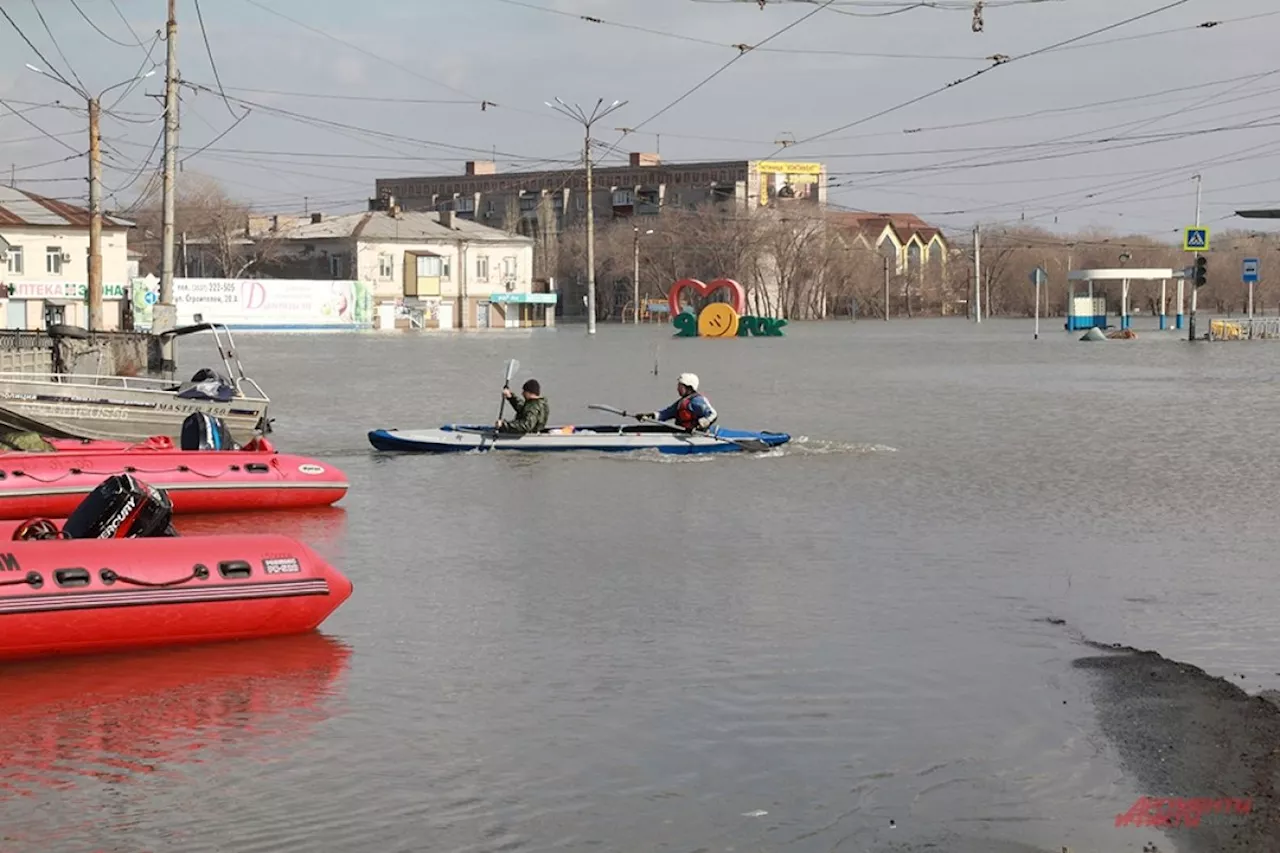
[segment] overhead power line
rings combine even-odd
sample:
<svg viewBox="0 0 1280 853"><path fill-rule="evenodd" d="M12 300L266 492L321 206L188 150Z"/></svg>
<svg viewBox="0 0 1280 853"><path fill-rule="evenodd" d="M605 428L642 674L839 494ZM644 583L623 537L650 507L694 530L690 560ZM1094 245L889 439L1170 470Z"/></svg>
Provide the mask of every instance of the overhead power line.
<svg viewBox="0 0 1280 853"><path fill-rule="evenodd" d="M481 98L446 82L423 74L414 69L371 51L291 17L256 0L242 0L261 10L281 18L307 31L338 43L367 57L423 80L480 102L482 111L490 107L497 107L546 119L550 117L541 112L502 105L486 98Z"/></svg>
<svg viewBox="0 0 1280 853"><path fill-rule="evenodd" d="M107 40L117 45L125 47L144 46L144 45L134 32L134 43L124 42L116 39L107 33L92 20L83 10L76 0L70 0L72 5L80 16L92 28L100 35ZM119 12L118 6L116 9Z"/></svg>
<svg viewBox="0 0 1280 853"><path fill-rule="evenodd" d="M1011 57L998 60L992 65L915 97L858 119L798 141L796 145L808 143L860 125L910 106L966 83L1007 64L1040 55L1047 52L1138 21L1186 4L1189 0L1175 0L1157 8L1089 32ZM790 146L781 146L764 159L770 159Z"/></svg>
<svg viewBox="0 0 1280 853"><path fill-rule="evenodd" d="M209 63L219 92L228 111L236 121L236 125L247 116L247 111L243 116L236 117L235 111L231 108L231 104L227 101L226 94L223 88L211 47L203 18L199 0L193 0L198 22Z"/></svg>
<svg viewBox="0 0 1280 853"><path fill-rule="evenodd" d="M768 36L756 45L752 46L742 45L739 53L718 68L691 88L653 114L636 125L622 130L622 134L606 153L611 153L616 150L628 133L634 132L679 104L720 75L754 48L767 44L829 7L835 0L824 0L820 5Z"/></svg>
<svg viewBox="0 0 1280 853"><path fill-rule="evenodd" d="M594 16L580 14L518 0L494 0L502 3L548 14L577 20L595 25L637 32L684 42L725 49L741 50L746 47L759 52L795 55L830 55L863 58L874 58L978 62L989 61L988 57L969 55L940 55L792 48L773 48L760 45L750 46L712 40L620 22L610 21ZM810 6L815 1L809 0Z"/></svg>

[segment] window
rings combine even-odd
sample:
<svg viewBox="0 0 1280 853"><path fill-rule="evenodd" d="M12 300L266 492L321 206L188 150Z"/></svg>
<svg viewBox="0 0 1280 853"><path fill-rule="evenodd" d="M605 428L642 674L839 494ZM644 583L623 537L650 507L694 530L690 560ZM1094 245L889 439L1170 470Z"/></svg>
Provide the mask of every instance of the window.
<svg viewBox="0 0 1280 853"><path fill-rule="evenodd" d="M62 251L60 246L50 246L46 248L46 273L59 276L62 272Z"/></svg>
<svg viewBox="0 0 1280 853"><path fill-rule="evenodd" d="M480 282L487 282L489 279L489 260L487 256L478 256L476 260L476 279Z"/></svg>
<svg viewBox="0 0 1280 853"><path fill-rule="evenodd" d="M613 206L630 206L634 203L633 190L618 190L613 192Z"/></svg>
<svg viewBox="0 0 1280 853"><path fill-rule="evenodd" d="M448 281L451 277L451 263L449 259L445 258L441 258L441 278Z"/></svg>
<svg viewBox="0 0 1280 853"><path fill-rule="evenodd" d="M441 277L442 271L442 259L437 256L420 255L416 257L416 273L418 277Z"/></svg>
<svg viewBox="0 0 1280 853"><path fill-rule="evenodd" d="M378 276L380 280L388 280L392 278L393 272L394 260L392 255L388 253L380 253L378 257Z"/></svg>
<svg viewBox="0 0 1280 853"><path fill-rule="evenodd" d="M503 258L503 275L504 279L508 279L515 278L517 269L517 258L514 256L508 256Z"/></svg>
<svg viewBox="0 0 1280 853"><path fill-rule="evenodd" d="M328 256L331 277L335 279L343 279L348 278L353 268L352 259L351 255L344 253L333 254Z"/></svg>
<svg viewBox="0 0 1280 853"><path fill-rule="evenodd" d="M7 268L9 273L18 275L22 275L24 271L23 264L23 250L21 246L11 246L7 251Z"/></svg>

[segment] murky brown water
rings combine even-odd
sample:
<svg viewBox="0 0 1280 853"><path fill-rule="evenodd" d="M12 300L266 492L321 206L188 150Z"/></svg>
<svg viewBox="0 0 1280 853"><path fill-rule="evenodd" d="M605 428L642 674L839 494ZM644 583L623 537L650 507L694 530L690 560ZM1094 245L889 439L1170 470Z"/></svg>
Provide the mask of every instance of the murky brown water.
<svg viewBox="0 0 1280 853"><path fill-rule="evenodd" d="M274 397L278 447L334 461L353 483L340 511L186 523L291 531L334 559L356 582L356 594L316 637L0 669L6 734L0 742L0 851L137 851L678 851L987 850L1140 849L1141 833L1112 823L1140 793L1100 729L1072 633L1149 648L1229 676L1250 690L1278 686L1275 557L1280 535L1269 501L1277 483L1280 343L1196 344L1145 334L1137 341L1086 345L1054 330L1033 343L1029 323L869 322L791 326L783 340L671 340L667 327L629 328L456 336L239 336L247 366ZM506 357L542 381L557 423L599 421L586 403L653 409L670 401L677 372L696 370L728 427L783 429L805 439L772 456L687 459L582 455L376 456L366 444L367 429L492 420ZM205 362L190 344L181 354L184 372Z"/></svg>

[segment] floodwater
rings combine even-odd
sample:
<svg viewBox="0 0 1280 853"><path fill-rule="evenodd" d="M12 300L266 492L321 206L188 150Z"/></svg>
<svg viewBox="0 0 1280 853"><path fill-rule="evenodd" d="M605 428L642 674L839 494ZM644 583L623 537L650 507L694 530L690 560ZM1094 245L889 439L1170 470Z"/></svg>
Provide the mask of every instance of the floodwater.
<svg viewBox="0 0 1280 853"><path fill-rule="evenodd" d="M1154 649L1253 691L1279 687L1280 595L1274 563L1280 532L1271 501L1279 473L1280 343L1188 343L1140 327L1138 340L1084 344L1047 322L1037 342L1028 321L792 324L783 339L672 340L668 326L600 327L466 335L240 335L241 356L274 399L278 448L332 460L352 481L341 510L197 523L295 533L335 561L355 581L355 596L313 637L0 669L6 732L0 747L0 848L4 853L438 851L985 851L1178 849L1176 834L1113 826L1144 788L1102 728L1082 638ZM797 440L780 453L687 460L653 455L376 455L365 442L367 429L492 421L507 357L541 381L558 424L614 420L586 404L655 409L672 400L677 373L695 370L728 427L789 431ZM194 341L180 353L184 372L208 362Z"/></svg>

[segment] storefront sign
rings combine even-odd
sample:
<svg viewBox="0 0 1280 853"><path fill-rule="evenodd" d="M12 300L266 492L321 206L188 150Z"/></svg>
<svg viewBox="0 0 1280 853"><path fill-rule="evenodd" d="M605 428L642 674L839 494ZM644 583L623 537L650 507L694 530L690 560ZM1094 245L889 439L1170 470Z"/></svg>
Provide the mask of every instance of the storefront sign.
<svg viewBox="0 0 1280 853"><path fill-rule="evenodd" d="M87 300L87 283L23 281L7 281L4 286L5 292L10 299L47 299L70 300ZM105 300L120 300L126 297L124 284L103 283L103 296Z"/></svg>
<svg viewBox="0 0 1280 853"><path fill-rule="evenodd" d="M493 303L554 304L557 302L558 293L550 293L504 292L506 293L491 293L489 299Z"/></svg>

